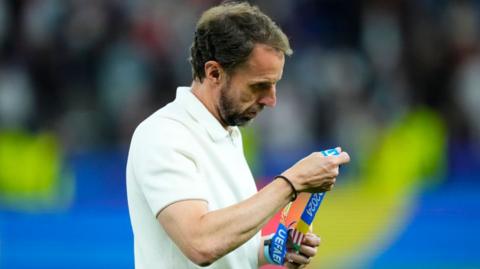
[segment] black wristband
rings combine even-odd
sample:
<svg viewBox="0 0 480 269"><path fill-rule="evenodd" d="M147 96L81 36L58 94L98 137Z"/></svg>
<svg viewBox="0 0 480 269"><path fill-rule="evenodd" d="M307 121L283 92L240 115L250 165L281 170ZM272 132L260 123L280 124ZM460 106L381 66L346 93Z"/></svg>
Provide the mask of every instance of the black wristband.
<svg viewBox="0 0 480 269"><path fill-rule="evenodd" d="M291 199L292 202L295 201L298 195L298 193L293 184L288 178L282 175L278 175L274 177L274 179L279 178L281 178L285 180L291 187L293 191L293 197Z"/></svg>

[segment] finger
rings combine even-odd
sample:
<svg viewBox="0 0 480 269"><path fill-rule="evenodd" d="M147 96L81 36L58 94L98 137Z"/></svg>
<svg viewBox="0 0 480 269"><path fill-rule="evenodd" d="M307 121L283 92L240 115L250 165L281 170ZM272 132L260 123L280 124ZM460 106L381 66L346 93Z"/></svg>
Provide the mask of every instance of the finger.
<svg viewBox="0 0 480 269"><path fill-rule="evenodd" d="M334 178L338 176L340 171L339 168L339 166L336 166L332 169L331 170L329 174L331 178Z"/></svg>
<svg viewBox="0 0 480 269"><path fill-rule="evenodd" d="M318 236L310 232L306 234L302 241L302 245L304 245L312 247L318 247L321 243L321 238Z"/></svg>
<svg viewBox="0 0 480 269"><path fill-rule="evenodd" d="M339 146L335 148L337 152L338 151L339 153L342 152L342 148Z"/></svg>
<svg viewBox="0 0 480 269"><path fill-rule="evenodd" d="M334 183L330 185L329 184L328 191L332 191L334 187L335 184Z"/></svg>
<svg viewBox="0 0 480 269"><path fill-rule="evenodd" d="M322 192L329 191L331 191L333 188L336 181L336 178L329 178L328 181L324 182L321 186Z"/></svg>
<svg viewBox="0 0 480 269"><path fill-rule="evenodd" d="M330 181L331 182L326 182L322 183L320 187L313 188L308 190L308 192L313 193L324 192L331 191L333 188L335 184L335 180L336 180L335 178Z"/></svg>
<svg viewBox="0 0 480 269"><path fill-rule="evenodd" d="M291 252L290 252L286 254L286 257L285 257L288 262L301 265L304 264L309 264L311 260L311 258L303 255Z"/></svg>
<svg viewBox="0 0 480 269"><path fill-rule="evenodd" d="M303 265L287 262L286 261L285 266L286 268L291 269L300 269L305 267L307 265Z"/></svg>
<svg viewBox="0 0 480 269"><path fill-rule="evenodd" d="M306 245L302 245L300 248L300 254L308 258L313 257L317 254L317 247L313 247Z"/></svg>
<svg viewBox="0 0 480 269"><path fill-rule="evenodd" d="M323 185L328 186L336 183L336 178L335 176L331 176L329 177L325 177L323 180L322 186Z"/></svg>

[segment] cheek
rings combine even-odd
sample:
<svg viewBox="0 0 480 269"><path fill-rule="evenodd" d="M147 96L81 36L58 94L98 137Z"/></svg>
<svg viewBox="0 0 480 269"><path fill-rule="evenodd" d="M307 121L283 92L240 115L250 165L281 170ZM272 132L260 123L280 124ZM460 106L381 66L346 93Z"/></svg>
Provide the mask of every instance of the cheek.
<svg viewBox="0 0 480 269"><path fill-rule="evenodd" d="M244 105L248 105L252 104L256 102L257 96L250 91L248 90L244 90L246 91L242 91L242 92L239 99L242 103Z"/></svg>

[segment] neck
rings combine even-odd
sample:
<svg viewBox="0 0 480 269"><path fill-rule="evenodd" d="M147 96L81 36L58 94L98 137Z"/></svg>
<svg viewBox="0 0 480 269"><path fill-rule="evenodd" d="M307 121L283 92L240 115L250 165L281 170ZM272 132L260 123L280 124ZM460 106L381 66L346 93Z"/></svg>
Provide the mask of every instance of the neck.
<svg viewBox="0 0 480 269"><path fill-rule="evenodd" d="M224 123L220 116L216 100L218 95L215 90L207 86L207 82L204 81L203 83L198 80L193 80L191 87L191 91L217 120L226 130L227 124Z"/></svg>

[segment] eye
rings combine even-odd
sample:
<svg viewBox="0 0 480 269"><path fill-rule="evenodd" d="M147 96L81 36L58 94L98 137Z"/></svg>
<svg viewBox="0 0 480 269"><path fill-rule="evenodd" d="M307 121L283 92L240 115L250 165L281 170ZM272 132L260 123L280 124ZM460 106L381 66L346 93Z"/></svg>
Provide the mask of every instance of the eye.
<svg viewBox="0 0 480 269"><path fill-rule="evenodd" d="M271 88L271 83L263 82L259 82L261 83L256 83L252 85L251 86L252 89L256 91L262 91L267 90Z"/></svg>

